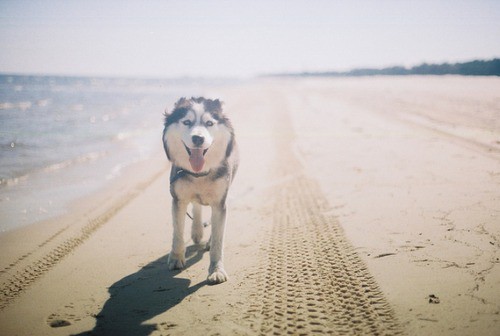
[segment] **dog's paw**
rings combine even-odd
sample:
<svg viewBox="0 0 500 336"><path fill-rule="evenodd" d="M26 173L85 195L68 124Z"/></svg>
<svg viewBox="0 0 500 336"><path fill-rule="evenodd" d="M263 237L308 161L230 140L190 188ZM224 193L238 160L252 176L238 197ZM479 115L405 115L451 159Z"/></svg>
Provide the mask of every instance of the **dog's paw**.
<svg viewBox="0 0 500 336"><path fill-rule="evenodd" d="M177 257L170 255L168 261L168 268L170 271L175 270L179 270L184 268L186 264L185 258L184 256L178 257Z"/></svg>
<svg viewBox="0 0 500 336"><path fill-rule="evenodd" d="M219 284L227 281L228 279L227 273L222 269L218 269L210 274L209 275L207 279L208 283L212 285Z"/></svg>
<svg viewBox="0 0 500 336"><path fill-rule="evenodd" d="M213 285L222 283L227 281L228 280L228 276L221 263L217 263L215 264L210 266L209 274L207 280L209 284Z"/></svg>

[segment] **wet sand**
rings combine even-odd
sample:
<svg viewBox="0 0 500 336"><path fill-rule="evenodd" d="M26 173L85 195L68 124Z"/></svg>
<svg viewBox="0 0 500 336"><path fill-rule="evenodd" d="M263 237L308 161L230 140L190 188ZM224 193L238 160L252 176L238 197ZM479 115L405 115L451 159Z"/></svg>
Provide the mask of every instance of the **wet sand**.
<svg viewBox="0 0 500 336"><path fill-rule="evenodd" d="M229 197L229 214L226 232L225 263L230 279L226 284L207 286L208 253L189 242L187 268L181 272L168 272L166 263L172 231L168 182L169 168L163 153L129 172L111 188L77 204L69 216L0 236L0 326L1 334L12 335L127 334L148 335L220 334L224 335L325 333L356 334L497 335L500 330L500 152L500 78L471 78L453 77L385 77L342 79L265 79L206 92L208 96L222 98L235 126L242 156L241 166Z"/></svg>

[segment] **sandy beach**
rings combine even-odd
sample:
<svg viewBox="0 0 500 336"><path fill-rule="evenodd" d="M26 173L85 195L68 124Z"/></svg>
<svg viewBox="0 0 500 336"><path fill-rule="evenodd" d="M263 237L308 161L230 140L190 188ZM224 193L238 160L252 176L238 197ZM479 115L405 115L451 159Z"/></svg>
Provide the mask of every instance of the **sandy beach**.
<svg viewBox="0 0 500 336"><path fill-rule="evenodd" d="M152 159L129 168L113 185L73 205L68 215L0 235L0 335L266 335L270 334L409 335L500 335L500 77L396 77L260 79L210 90L205 95L223 100L236 129L241 155L241 165L229 196L229 211L224 254L229 281L212 287L206 284L209 260L203 246L194 246L186 229L187 269L169 273L167 263L172 234L169 187L169 166L158 134L158 154Z"/></svg>

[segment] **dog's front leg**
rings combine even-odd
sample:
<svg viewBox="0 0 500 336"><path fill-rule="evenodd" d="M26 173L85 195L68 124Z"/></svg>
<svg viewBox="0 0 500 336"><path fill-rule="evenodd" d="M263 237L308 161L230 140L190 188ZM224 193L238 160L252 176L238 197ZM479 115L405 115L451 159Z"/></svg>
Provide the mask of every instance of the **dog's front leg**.
<svg viewBox="0 0 500 336"><path fill-rule="evenodd" d="M185 258L184 228L185 224L185 216L187 208L188 203L182 202L178 199L174 199L172 203L173 231L173 240L171 254L170 252L169 257L168 264L169 270L180 269L184 268L186 263Z"/></svg>
<svg viewBox="0 0 500 336"><path fill-rule="evenodd" d="M216 284L224 282L228 280L228 276L224 269L223 262L223 242L226 219L226 208L225 204L220 204L222 205L212 207L212 213L211 222L212 226L210 244L211 242L210 251L210 263L208 281L211 284Z"/></svg>

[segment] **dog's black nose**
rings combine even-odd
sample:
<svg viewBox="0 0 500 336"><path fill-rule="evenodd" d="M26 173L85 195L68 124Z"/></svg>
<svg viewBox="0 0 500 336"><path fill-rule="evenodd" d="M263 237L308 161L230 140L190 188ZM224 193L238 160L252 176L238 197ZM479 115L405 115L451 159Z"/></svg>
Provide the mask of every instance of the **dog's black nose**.
<svg viewBox="0 0 500 336"><path fill-rule="evenodd" d="M195 146L201 146L204 142L204 137L195 135L193 136L192 137L192 141Z"/></svg>

